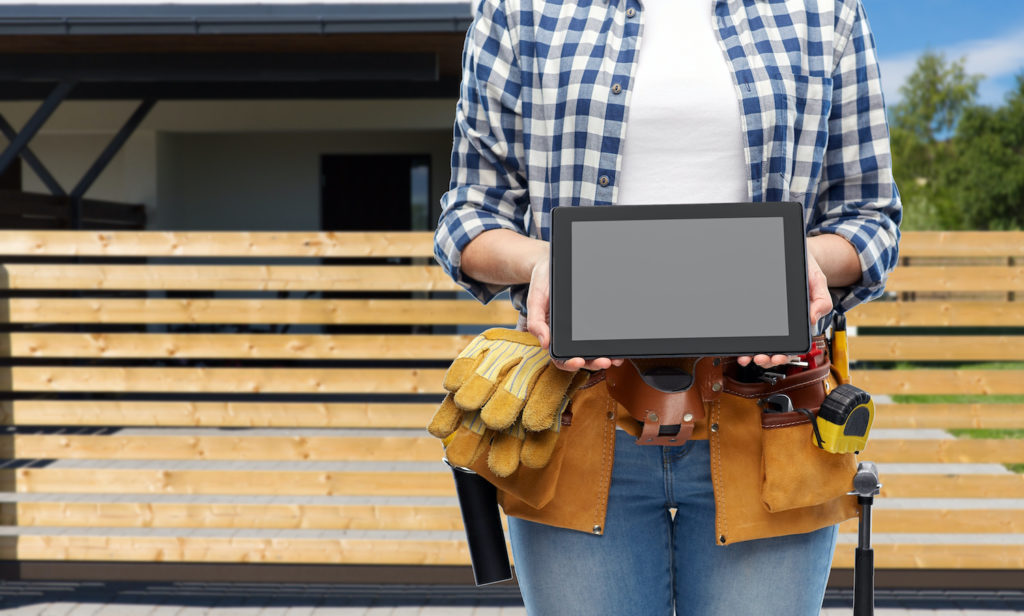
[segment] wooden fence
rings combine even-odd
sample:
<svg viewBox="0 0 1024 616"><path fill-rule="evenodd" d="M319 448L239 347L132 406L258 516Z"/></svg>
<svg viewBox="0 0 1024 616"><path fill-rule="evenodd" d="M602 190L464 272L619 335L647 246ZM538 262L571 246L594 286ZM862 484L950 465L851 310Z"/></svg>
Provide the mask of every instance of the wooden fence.
<svg viewBox="0 0 1024 616"><path fill-rule="evenodd" d="M505 302L482 306L466 298L432 261L431 236L423 233L216 233L0 231L3 344L9 360L1 373L6 398L0 405L4 467L0 469L0 560L20 562L254 563L463 566L469 563L450 475L440 463L439 443L422 431L439 399L445 365L473 335L466 326L509 325L516 316ZM907 233L901 249L905 264L892 275L887 297L851 312L855 383L875 394L961 394L982 396L981 401L880 404L875 429L1024 428L1024 404L990 396L1024 395L1024 371L1020 367L960 368L961 362L1024 362L1024 305L1015 300L1024 287L1024 234L1020 233ZM879 432L862 457L880 463L884 488L875 517L876 559L879 569L959 569L1024 571L1024 475L991 467L885 467L895 464L1024 464L1024 439L958 439ZM855 523L846 523L834 567L852 568ZM893 370L887 362L931 362L936 366Z"/></svg>

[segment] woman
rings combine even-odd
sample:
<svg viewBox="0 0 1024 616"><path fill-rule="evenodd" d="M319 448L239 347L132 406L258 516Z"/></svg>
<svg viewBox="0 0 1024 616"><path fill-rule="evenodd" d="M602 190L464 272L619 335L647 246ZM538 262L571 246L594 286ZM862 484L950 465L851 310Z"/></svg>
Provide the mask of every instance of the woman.
<svg viewBox="0 0 1024 616"><path fill-rule="evenodd" d="M896 261L901 206L892 178L887 129L873 41L860 0L576 0L480 0L466 43L462 89L456 115L451 184L435 237L436 257L456 281L485 303L507 287L521 316L519 325L548 346L548 233L551 207L685 202L798 201L805 206L812 323L823 332L832 316L880 295ZM555 505L532 509L505 498L518 577L530 614L818 614L836 539L836 523L852 513L831 501L780 513L728 510L724 501L754 502L756 489L741 479L757 461L732 462L745 454L722 455L717 414L682 447L638 447L630 418L619 410L608 415L617 425L609 484L590 486L571 463L561 470ZM573 399L573 422L608 409L608 389L601 383ZM727 391L715 400L725 434L751 414L744 399ZM582 534L584 512L567 509L564 502L583 502L596 493L605 522ZM562 433L568 458L592 455L598 444L581 445L583 427ZM555 364L564 369L601 371L622 364L622 360L576 358ZM754 363L763 368L790 362L787 356L756 355L725 360L725 370Z"/></svg>

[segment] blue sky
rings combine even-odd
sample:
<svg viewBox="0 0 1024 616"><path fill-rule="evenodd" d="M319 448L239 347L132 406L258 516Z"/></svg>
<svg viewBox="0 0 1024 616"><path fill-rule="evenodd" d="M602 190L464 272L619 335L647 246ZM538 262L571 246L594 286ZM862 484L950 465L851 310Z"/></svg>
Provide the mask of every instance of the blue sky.
<svg viewBox="0 0 1024 616"><path fill-rule="evenodd" d="M1024 71L1024 0L863 0L878 48L886 100L889 105L899 100L898 88L913 69L916 58L927 49L945 53L947 59L966 57L968 72L987 75L979 89L979 102L996 105L1002 102L1005 94L1014 85L1014 76Z"/></svg>

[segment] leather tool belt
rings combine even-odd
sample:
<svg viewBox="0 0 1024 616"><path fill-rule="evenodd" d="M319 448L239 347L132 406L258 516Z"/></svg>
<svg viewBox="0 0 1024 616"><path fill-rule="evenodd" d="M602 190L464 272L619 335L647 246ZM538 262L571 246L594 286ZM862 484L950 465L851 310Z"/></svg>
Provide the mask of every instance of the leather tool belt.
<svg viewBox="0 0 1024 616"><path fill-rule="evenodd" d="M609 394L628 411L631 416L643 425L637 445L680 446L693 437L695 426L705 418L705 403L717 399L722 391L722 360L716 357L698 357L700 358L634 359L605 370Z"/></svg>

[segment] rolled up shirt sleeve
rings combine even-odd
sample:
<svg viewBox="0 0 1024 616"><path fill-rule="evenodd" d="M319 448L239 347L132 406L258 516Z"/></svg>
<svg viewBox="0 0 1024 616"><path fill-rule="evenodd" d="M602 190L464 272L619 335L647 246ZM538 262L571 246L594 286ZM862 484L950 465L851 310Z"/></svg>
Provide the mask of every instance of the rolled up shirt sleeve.
<svg viewBox="0 0 1024 616"><path fill-rule="evenodd" d="M450 188L441 198L442 211L434 237L435 258L455 281L483 303L490 301L507 287L480 282L465 274L461 266L462 251L470 241L486 230L508 229L526 236L529 206L524 170L520 70L502 0L481 0L475 11L474 20L468 31L463 54L463 73L460 96L456 109Z"/></svg>
<svg viewBox="0 0 1024 616"><path fill-rule="evenodd" d="M833 91L828 141L814 215L808 233L809 237L830 232L844 237L855 247L861 264L862 278L856 285L834 290L838 296L834 309L841 313L882 294L889 274L897 264L902 208L898 191L893 178L889 138L874 41L861 2L851 3L851 25L842 44L833 74Z"/></svg>

